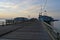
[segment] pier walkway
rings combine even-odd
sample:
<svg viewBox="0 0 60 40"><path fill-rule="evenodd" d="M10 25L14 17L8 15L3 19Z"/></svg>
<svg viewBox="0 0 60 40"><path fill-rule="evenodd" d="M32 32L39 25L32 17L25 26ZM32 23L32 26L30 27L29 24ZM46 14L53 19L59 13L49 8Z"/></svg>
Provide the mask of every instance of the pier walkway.
<svg viewBox="0 0 60 40"><path fill-rule="evenodd" d="M7 40L5 39L10 40L50 40L50 38L47 32L43 26L41 22L25 22L27 23L23 23L18 25L13 26L15 25L11 26L10 30L11 30L13 31L8 32L3 35L0 36L0 39L4 39ZM8 28L7 30L9 30ZM14 27L15 27L15 28L14 29ZM17 29L16 30L16 28L17 28ZM1 30L2 30L2 29L1 28ZM12 29L13 29L14 30L12 30ZM3 32L4 32L4 31L3 30Z"/></svg>

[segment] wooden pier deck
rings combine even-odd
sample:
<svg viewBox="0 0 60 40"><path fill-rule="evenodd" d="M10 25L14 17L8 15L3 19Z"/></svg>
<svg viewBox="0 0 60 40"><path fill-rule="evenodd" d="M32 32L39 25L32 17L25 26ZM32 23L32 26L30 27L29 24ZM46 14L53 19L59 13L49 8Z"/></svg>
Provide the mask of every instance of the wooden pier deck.
<svg viewBox="0 0 60 40"><path fill-rule="evenodd" d="M12 30L12 31L6 33L5 34L3 33L4 31L0 33L3 33L4 35L0 34L1 36L0 36L0 40L4 39L3 40L6 40L7 39L7 40L50 40L50 38L47 32L43 26L41 22L27 22L27 23L23 23L19 25L15 25L15 26L14 25L10 27L10 30ZM9 30L9 29L6 29L6 30ZM2 31L2 29L0 31ZM16 29L16 28L18 28ZM14 28L15 27L15 28ZM12 30L13 29L13 30Z"/></svg>

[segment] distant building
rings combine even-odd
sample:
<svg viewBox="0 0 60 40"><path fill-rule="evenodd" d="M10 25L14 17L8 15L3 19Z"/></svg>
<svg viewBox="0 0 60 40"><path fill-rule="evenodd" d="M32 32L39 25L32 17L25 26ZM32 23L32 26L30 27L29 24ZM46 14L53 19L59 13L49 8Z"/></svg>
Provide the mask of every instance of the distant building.
<svg viewBox="0 0 60 40"><path fill-rule="evenodd" d="M42 16L43 15L39 15L39 21L43 21L49 24L52 24L50 23L54 21L54 19L52 17L44 15Z"/></svg>
<svg viewBox="0 0 60 40"><path fill-rule="evenodd" d="M40 19L38 20L49 21L53 21L53 18L48 16L42 16L38 18Z"/></svg>
<svg viewBox="0 0 60 40"><path fill-rule="evenodd" d="M22 17L16 17L18 18L14 18L14 23L19 23L27 21L29 19Z"/></svg>
<svg viewBox="0 0 60 40"><path fill-rule="evenodd" d="M32 18L28 21L35 22L39 20L35 18Z"/></svg>

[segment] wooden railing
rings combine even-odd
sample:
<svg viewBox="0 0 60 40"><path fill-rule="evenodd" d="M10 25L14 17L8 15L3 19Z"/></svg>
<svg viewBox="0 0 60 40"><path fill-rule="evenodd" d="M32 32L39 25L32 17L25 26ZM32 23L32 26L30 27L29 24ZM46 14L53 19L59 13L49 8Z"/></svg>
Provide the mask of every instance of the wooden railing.
<svg viewBox="0 0 60 40"><path fill-rule="evenodd" d="M50 25L45 22L42 21L42 22L44 25L49 34L52 39L53 40L60 40L60 33L56 30L53 28L54 27Z"/></svg>

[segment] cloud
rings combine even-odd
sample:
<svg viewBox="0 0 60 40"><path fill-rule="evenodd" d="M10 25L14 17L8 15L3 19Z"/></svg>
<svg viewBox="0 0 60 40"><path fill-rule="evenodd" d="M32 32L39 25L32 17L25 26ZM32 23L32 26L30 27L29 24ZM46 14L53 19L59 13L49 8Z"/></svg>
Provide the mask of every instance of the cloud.
<svg viewBox="0 0 60 40"><path fill-rule="evenodd" d="M28 7L28 8L21 11L20 14L17 15L24 14L21 16L26 16L30 15L30 17L36 17L34 18L38 17L40 10L41 6L40 8L40 5L35 5Z"/></svg>
<svg viewBox="0 0 60 40"><path fill-rule="evenodd" d="M4 8L9 9L9 8L13 9L17 9L18 7L19 6L13 3L10 3L6 2L8 3L4 2L0 2L0 8Z"/></svg>
<svg viewBox="0 0 60 40"><path fill-rule="evenodd" d="M31 17L34 16L38 15L37 13L39 13L40 10L40 5L39 4L38 5L37 4L35 5L31 4L37 1L37 0L34 1L34 0L25 0L19 3L12 3L12 2L0 2L0 11L2 10L2 13L0 12L1 15L3 16L0 17L5 17L6 16L6 17L17 17L17 16L26 16L27 17L28 15L31 15ZM5 14L5 15L2 15ZM31 3L31 2L33 2ZM15 0L16 1L16 0Z"/></svg>
<svg viewBox="0 0 60 40"><path fill-rule="evenodd" d="M28 13L35 12L33 13L40 11L41 6L39 5L35 5L28 7L28 8L21 11L23 13Z"/></svg>
<svg viewBox="0 0 60 40"><path fill-rule="evenodd" d="M11 11L15 11L13 10L18 11L24 10L34 5L31 4L32 1L34 3L34 0L19 0L15 1L17 0L10 0L10 2L8 2L9 0L8 1L6 0L7 2L0 2L0 9L2 10ZM18 3L14 3L14 2L18 2ZM35 0L36 3L37 0ZM19 1L21 2L19 3L18 1ZM13 2L12 3L12 1L13 1Z"/></svg>

